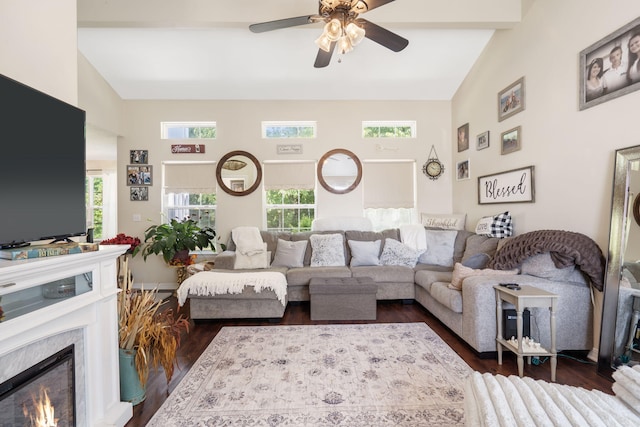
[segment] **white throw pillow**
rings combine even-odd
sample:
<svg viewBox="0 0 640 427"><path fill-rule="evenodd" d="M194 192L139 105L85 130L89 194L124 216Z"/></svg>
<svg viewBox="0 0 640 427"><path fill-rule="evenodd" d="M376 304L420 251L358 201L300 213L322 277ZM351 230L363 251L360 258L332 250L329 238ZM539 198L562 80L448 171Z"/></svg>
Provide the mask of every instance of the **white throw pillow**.
<svg viewBox="0 0 640 427"><path fill-rule="evenodd" d="M342 266L346 266L344 251L343 235L337 233L335 234L314 234L310 236L310 241L312 250L310 267Z"/></svg>
<svg viewBox="0 0 640 427"><path fill-rule="evenodd" d="M307 240L297 241L287 241L280 239L278 239L275 256L271 266L274 267L287 267L289 268L304 267L304 259L307 246Z"/></svg>
<svg viewBox="0 0 640 427"><path fill-rule="evenodd" d="M450 267L453 266L453 257L455 240L458 232L455 230L425 230L427 245L427 249L424 253L420 255L418 262L422 264L434 265Z"/></svg>
<svg viewBox="0 0 640 427"><path fill-rule="evenodd" d="M365 241L347 240L351 251L352 257L350 262L350 266L375 266L380 265L379 254L380 254L381 240L371 241Z"/></svg>
<svg viewBox="0 0 640 427"><path fill-rule="evenodd" d="M381 265L394 265L405 266L413 268L416 264L420 253L414 249L394 239L386 238L384 248L380 258Z"/></svg>

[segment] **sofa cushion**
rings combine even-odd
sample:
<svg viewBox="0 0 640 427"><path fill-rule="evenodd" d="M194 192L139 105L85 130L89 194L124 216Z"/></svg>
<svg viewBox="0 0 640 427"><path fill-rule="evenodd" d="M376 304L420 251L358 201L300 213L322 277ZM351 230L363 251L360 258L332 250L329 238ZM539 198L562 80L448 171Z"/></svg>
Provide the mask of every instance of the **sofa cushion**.
<svg viewBox="0 0 640 427"><path fill-rule="evenodd" d="M429 269L416 271L414 280L416 285L421 287L429 293L433 283L438 282L443 282L450 283L451 279L452 271L436 271Z"/></svg>
<svg viewBox="0 0 640 427"><path fill-rule="evenodd" d="M345 266L344 241L344 234L336 233L334 234L324 234L326 235L317 234L311 235L309 239L312 247L311 259L310 263L311 267L318 267L341 266Z"/></svg>
<svg viewBox="0 0 640 427"><path fill-rule="evenodd" d="M304 258L307 246L307 242L305 241L292 242L279 239L278 244L276 249L276 253L271 265L275 267L287 267L291 268L296 267L304 267Z"/></svg>
<svg viewBox="0 0 640 427"><path fill-rule="evenodd" d="M544 253L532 256L523 261L521 265L521 273L530 275L555 281L567 281L572 275L575 269L575 265L571 265L565 268L557 268L554 263L549 252Z"/></svg>
<svg viewBox="0 0 640 427"><path fill-rule="evenodd" d="M462 288L462 283L465 278L473 276L498 276L515 275L519 273L519 269L507 270L479 269L473 269L465 266L459 263L456 263L453 270L451 281L449 285L450 289L461 290Z"/></svg>
<svg viewBox="0 0 640 427"><path fill-rule="evenodd" d="M394 239L385 239L385 243L383 251L380 257L380 261L382 265L399 265L413 268L416 264L419 256L419 253L414 249Z"/></svg>
<svg viewBox="0 0 640 427"><path fill-rule="evenodd" d="M424 264L447 266L453 266L454 245L458 232L454 230L425 230L427 245L427 250L420 255L418 262Z"/></svg>
<svg viewBox="0 0 640 427"><path fill-rule="evenodd" d="M367 266L351 267L351 270L353 277L371 277L376 282L405 283L413 283L415 275L414 271L411 267L401 266L389 265L387 266Z"/></svg>
<svg viewBox="0 0 640 427"><path fill-rule="evenodd" d="M313 267L291 268L286 273L288 287L297 286L303 286L308 285L311 278L316 277L351 277L351 271L349 267L345 266L338 267Z"/></svg>
<svg viewBox="0 0 640 427"><path fill-rule="evenodd" d="M308 242L304 262L304 266L310 266L311 262L312 250L311 243L309 239L313 235L336 234L340 234L344 236L344 231L321 231L315 232L309 231L307 232L291 233L290 238L291 241L301 241L303 240ZM345 259L347 259L347 246L346 239L343 243L343 251L345 255Z"/></svg>
<svg viewBox="0 0 640 427"><path fill-rule="evenodd" d="M461 262L466 246L467 239L475 233L465 230L459 230L457 233L454 245L454 251L453 258L454 264L457 262Z"/></svg>
<svg viewBox="0 0 640 427"><path fill-rule="evenodd" d="M456 313L462 313L463 304L462 303L462 292L459 290L452 289L448 287L448 283L444 282L434 282L430 289L430 295L438 302Z"/></svg>
<svg viewBox="0 0 640 427"><path fill-rule="evenodd" d="M479 253L474 255L467 258L462 264L467 267L474 269L484 269L489 262L491 258L485 253Z"/></svg>
<svg viewBox="0 0 640 427"><path fill-rule="evenodd" d="M348 243L351 254L350 267L361 266L375 266L380 265L379 254L380 256L381 240L377 240L372 242L366 241L349 240Z"/></svg>
<svg viewBox="0 0 640 427"><path fill-rule="evenodd" d="M383 249L384 245L385 239L389 238L400 241L400 233L398 228L393 229L389 229L381 231L365 231L349 230L345 231L345 237L348 241L352 240L359 241L370 241L381 240L380 255ZM347 244L347 260L349 260L352 255L350 249Z"/></svg>

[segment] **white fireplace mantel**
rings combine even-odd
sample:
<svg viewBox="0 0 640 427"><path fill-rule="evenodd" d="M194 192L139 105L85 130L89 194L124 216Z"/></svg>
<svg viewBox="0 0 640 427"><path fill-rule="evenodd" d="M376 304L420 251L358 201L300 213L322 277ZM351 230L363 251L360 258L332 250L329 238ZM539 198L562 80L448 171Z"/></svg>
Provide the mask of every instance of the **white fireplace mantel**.
<svg viewBox="0 0 640 427"><path fill-rule="evenodd" d="M86 273L92 273L92 285L89 291L38 309L0 323L0 383L41 360L29 360L41 342L46 342L55 347L59 341L67 341L70 333L81 351L76 357L82 359L76 361L76 409L83 412L77 414L77 419L87 426L124 426L132 416L132 403L120 402L117 315L117 257L125 252L128 246L118 245L100 246L98 251L85 253L16 261L0 260L0 296L35 287L53 281Z"/></svg>

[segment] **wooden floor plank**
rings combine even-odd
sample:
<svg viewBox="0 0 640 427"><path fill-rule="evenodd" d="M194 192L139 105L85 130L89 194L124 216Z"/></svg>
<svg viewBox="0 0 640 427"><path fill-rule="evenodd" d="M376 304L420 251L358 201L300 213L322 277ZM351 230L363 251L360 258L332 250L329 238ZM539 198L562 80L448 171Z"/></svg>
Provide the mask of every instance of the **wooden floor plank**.
<svg viewBox="0 0 640 427"><path fill-rule="evenodd" d="M265 320L238 320L200 321L192 325L189 334L184 336L178 354L179 365L175 370L172 380L168 385L162 370L150 373L145 401L134 407L134 416L125 427L141 427L145 425L166 399L223 326L254 326L331 324L424 322L432 329L458 354L476 371L507 375L517 375L516 357L509 352L505 352L502 367L497 364L496 358L490 357L480 358L474 350L452 332L418 303L410 304L394 301L378 301L377 321L344 321L340 322L318 321L311 321L309 303L289 303L282 320L276 323ZM558 359L557 376L557 383L599 390L612 395L611 382L597 373L595 364L582 358L578 360L572 355L560 355ZM525 364L524 373L529 377L550 381L550 367L548 361L538 365ZM176 302L174 297L168 304L175 306ZM188 303L181 309L188 312Z"/></svg>

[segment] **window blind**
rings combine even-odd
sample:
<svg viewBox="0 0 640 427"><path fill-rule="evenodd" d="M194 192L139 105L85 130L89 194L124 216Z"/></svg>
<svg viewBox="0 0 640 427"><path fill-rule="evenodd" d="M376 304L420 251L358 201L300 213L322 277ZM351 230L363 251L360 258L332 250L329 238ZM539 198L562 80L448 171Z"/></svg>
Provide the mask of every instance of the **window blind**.
<svg viewBox="0 0 640 427"><path fill-rule="evenodd" d="M165 192L183 193L215 193L217 189L216 180L216 164L213 162L209 163L188 163L172 164L170 163L164 164L164 186Z"/></svg>
<svg viewBox="0 0 640 427"><path fill-rule="evenodd" d="M290 189L313 190L315 187L315 162L274 162L274 163L264 163L264 182L265 190L285 190Z"/></svg>
<svg viewBox="0 0 640 427"><path fill-rule="evenodd" d="M363 162L363 208L414 208L415 205L414 194L415 161L386 161L384 162Z"/></svg>

